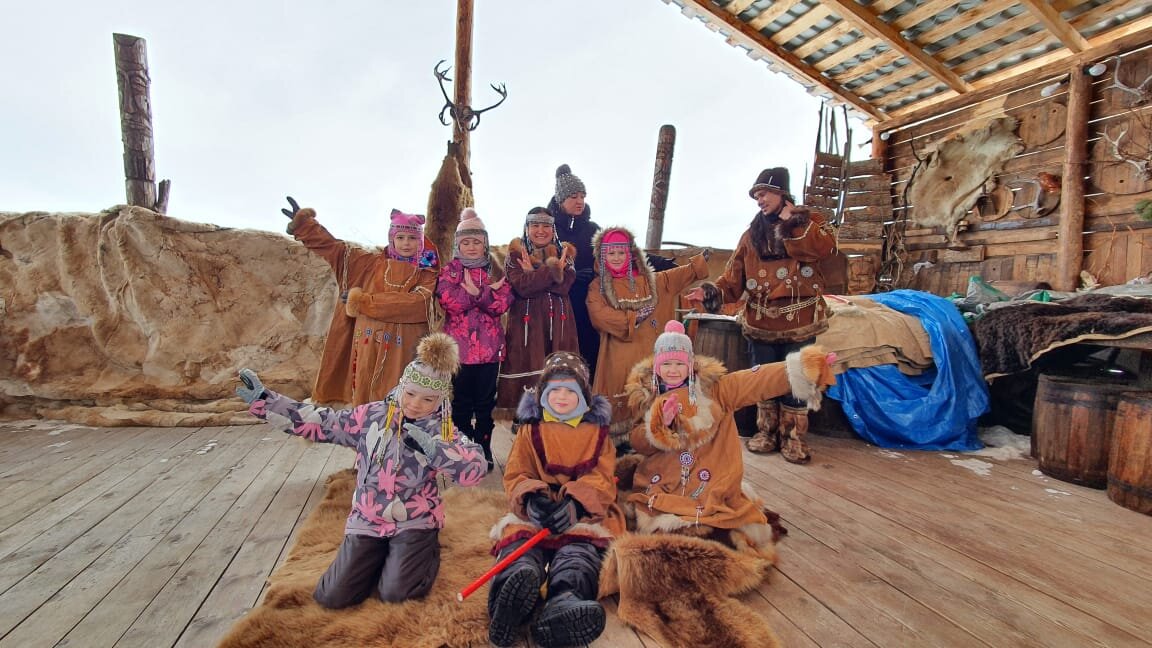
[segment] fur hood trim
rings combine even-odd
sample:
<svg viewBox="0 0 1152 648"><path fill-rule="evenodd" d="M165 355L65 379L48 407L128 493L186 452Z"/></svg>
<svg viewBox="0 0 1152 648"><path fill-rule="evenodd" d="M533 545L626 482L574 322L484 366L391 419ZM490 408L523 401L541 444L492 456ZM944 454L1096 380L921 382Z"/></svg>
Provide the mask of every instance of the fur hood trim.
<svg viewBox="0 0 1152 648"><path fill-rule="evenodd" d="M806 401L808 409L815 411L820 410L823 388L835 383L831 365L835 360L834 355L828 353L822 346L813 344L805 347L796 352L789 354L785 360L789 382L794 396L801 401Z"/></svg>
<svg viewBox="0 0 1152 648"><path fill-rule="evenodd" d="M543 411L536 390L527 388L522 395L516 411L516 418L523 423L537 423L543 420ZM604 397L600 395L593 395L588 412L584 414L582 422L592 423L599 426L605 426L610 424L612 415L611 403Z"/></svg>
<svg viewBox="0 0 1152 648"><path fill-rule="evenodd" d="M658 302L658 296L656 292L655 273L647 261L647 255L636 245L635 236L623 226L614 226L597 231L592 240L592 249L594 261L593 268L601 279L600 290L612 308L618 310L633 310L637 311L649 306L655 306ZM621 232L629 238L631 270L634 276L644 278L648 283L648 296L637 299L631 299L621 302L616 294L611 275L602 261L601 254L601 243L604 236L611 232Z"/></svg>
<svg viewBox="0 0 1152 648"><path fill-rule="evenodd" d="M777 237L781 240L793 240L802 238L807 234L808 230L812 223L812 219L810 211L804 207L794 207L792 217L786 221L781 221L776 225L777 229Z"/></svg>
<svg viewBox="0 0 1152 648"><path fill-rule="evenodd" d="M653 357L649 356L633 366L626 381L624 390L630 408L635 412L648 411L656 397L653 375ZM710 396L720 378L729 372L721 361L713 357L696 354L694 358L693 369L697 383L697 396Z"/></svg>
<svg viewBox="0 0 1152 648"><path fill-rule="evenodd" d="M537 267L549 259L559 259L559 252L557 247L553 242L543 248L534 250L530 255L534 266ZM513 257L518 257L523 256L526 252L527 248L522 238L515 238L509 243L506 264L510 264L514 261ZM560 245L567 250L567 259L570 266L574 260L577 250L571 243L564 242Z"/></svg>

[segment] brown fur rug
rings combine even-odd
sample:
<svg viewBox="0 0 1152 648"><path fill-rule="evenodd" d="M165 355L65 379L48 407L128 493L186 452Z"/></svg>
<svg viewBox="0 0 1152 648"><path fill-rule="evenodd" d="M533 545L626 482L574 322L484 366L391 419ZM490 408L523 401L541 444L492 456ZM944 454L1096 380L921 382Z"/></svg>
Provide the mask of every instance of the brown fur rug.
<svg viewBox="0 0 1152 648"><path fill-rule="evenodd" d="M440 535L442 564L435 584L426 599L389 605L373 598L356 607L338 611L326 610L313 601L312 593L320 577L332 561L341 542L355 482L355 472L350 469L331 476L325 498L307 520L286 562L269 578L270 586L263 603L238 622L220 644L221 648L334 648L372 646L406 648L487 645L487 585L459 604L455 594L493 565L489 528L507 509L504 493L474 488L451 488L444 492L446 523Z"/></svg>
<svg viewBox="0 0 1152 648"><path fill-rule="evenodd" d="M767 577L772 561L749 553L734 551L714 541L679 535L623 535L609 548L601 573L600 596L619 592L618 618L670 648L685 648L701 646L723 646L727 648L778 648L780 644L765 619L733 596L753 589Z"/></svg>

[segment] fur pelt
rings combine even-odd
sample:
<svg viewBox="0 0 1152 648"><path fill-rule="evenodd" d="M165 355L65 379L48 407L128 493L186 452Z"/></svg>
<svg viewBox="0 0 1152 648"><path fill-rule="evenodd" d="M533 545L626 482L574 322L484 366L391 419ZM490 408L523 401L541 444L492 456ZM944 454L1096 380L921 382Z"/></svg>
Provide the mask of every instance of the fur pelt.
<svg viewBox="0 0 1152 648"><path fill-rule="evenodd" d="M527 389L522 395L516 414L517 420L522 423L532 423L541 421L543 417L543 410L535 389ZM584 414L583 421L602 426L610 424L612 414L611 403L604 397L600 395L594 395L589 405L589 411Z"/></svg>
<svg viewBox="0 0 1152 648"><path fill-rule="evenodd" d="M386 646L398 648L487 645L487 585L463 602L457 602L455 594L492 565L486 531L507 509L507 500L502 492L478 489L450 488L444 494L446 517L440 536L442 565L432 590L424 599L395 604L372 599L346 610L326 610L313 600L312 593L321 575L331 563L343 538L344 525L356 480L354 470L348 469L330 477L325 498L305 522L286 562L269 579L270 586L261 605L248 612L219 644L220 648L348 648L366 646Z"/></svg>
<svg viewBox="0 0 1152 648"><path fill-rule="evenodd" d="M617 539L609 548L601 570L600 596L619 592L618 617L668 647L722 646L729 648L776 647L780 645L764 618L733 597L757 587L768 575L772 562L749 553L733 551L714 541L680 535L629 534Z"/></svg>
<svg viewBox="0 0 1152 648"><path fill-rule="evenodd" d="M655 272L649 264L646 255L636 244L634 235L628 230L621 226L614 226L600 230L594 236L592 242L594 262L593 269L601 276L600 289L606 300L613 309L622 310L634 310L638 311L646 307L655 307L659 300L656 290ZM611 277L606 268L602 268L601 251L601 241L608 232L619 231L628 236L629 240L632 270L634 275L644 277L647 281L649 293L648 298L632 300L621 303L616 293Z"/></svg>
<svg viewBox="0 0 1152 648"><path fill-rule="evenodd" d="M1026 371L1036 359L1048 350L1073 343L1089 334L1096 338L1118 338L1152 330L1152 299L1114 296L1102 294L1086 294L1055 303L1026 302L991 310L976 322L973 333L978 345L981 366L986 378Z"/></svg>
<svg viewBox="0 0 1152 648"><path fill-rule="evenodd" d="M438 251L450 251L455 230L459 222L462 209L474 204L470 171L460 155L451 149L443 158L441 167L431 186L426 213L425 238L433 244Z"/></svg>
<svg viewBox="0 0 1152 648"><path fill-rule="evenodd" d="M529 254L521 237L512 240L508 247L508 253L505 261L506 265L516 263L527 255L532 261L534 269L546 264L551 270L555 281L562 281L565 267L559 263L559 251L554 243L535 250ZM566 265L571 267L577 254L576 246L564 241L561 246L566 253Z"/></svg>
<svg viewBox="0 0 1152 648"><path fill-rule="evenodd" d="M921 226L944 226L950 242L955 240L958 223L981 194L994 188L993 176L1003 169L1004 164L1025 149L1015 132L1017 121L1010 117L1001 117L969 130L954 133L936 144L919 165L909 190L908 199L912 207L912 218Z"/></svg>

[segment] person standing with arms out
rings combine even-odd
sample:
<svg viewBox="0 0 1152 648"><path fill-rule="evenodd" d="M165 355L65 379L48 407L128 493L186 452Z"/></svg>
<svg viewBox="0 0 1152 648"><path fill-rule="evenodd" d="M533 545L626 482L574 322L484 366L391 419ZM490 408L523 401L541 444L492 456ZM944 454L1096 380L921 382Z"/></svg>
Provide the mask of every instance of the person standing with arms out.
<svg viewBox="0 0 1152 648"><path fill-rule="evenodd" d="M286 231L328 263L333 269L343 303L337 305L328 332L312 396L314 402L358 405L383 399L397 382L406 363L414 354L418 340L428 332L435 302L434 294L439 268L437 252L425 242L423 235L425 216L393 210L390 215L389 244L384 249L369 250L336 238L317 221L315 209L299 207L295 200L288 196L291 209L280 210L291 220Z"/></svg>
<svg viewBox="0 0 1152 648"><path fill-rule="evenodd" d="M827 329L830 311L823 298L824 281L818 262L834 254L836 245L834 232L819 215L795 204L789 188L789 172L784 166L762 170L749 192L760 209L737 245L721 277L713 284L695 288L685 295L689 300L703 300L708 292L718 292L724 302L735 302L745 296L744 305L738 316L744 335L749 341L751 362L755 365L783 361L787 355L813 342L816 336ZM786 460L793 463L807 463L812 456L805 440L808 428L808 407L805 403L788 394L780 399L758 402L757 431L746 445L750 452L770 453L779 449Z"/></svg>
<svg viewBox="0 0 1152 648"><path fill-rule="evenodd" d="M562 164L556 171L555 193L548 206L548 210L555 218L556 233L560 242L572 244L577 252L574 261L576 277L570 290L570 294L577 331L580 352L589 368L591 377L595 379L600 342L600 335L591 322L586 302L590 284L596 276L593 245L592 240L601 227L590 219L591 209L586 203L586 189L582 180L572 173L568 164Z"/></svg>
<svg viewBox="0 0 1152 648"><path fill-rule="evenodd" d="M459 344L462 367L453 380L452 421L460 431L482 447L490 471L493 466L491 443L499 366L505 352L505 333L500 318L509 308L513 300L512 288L507 282L503 267L490 255L488 232L473 208L464 208L455 234L454 257L442 270L437 287L437 295L445 313L444 330Z"/></svg>

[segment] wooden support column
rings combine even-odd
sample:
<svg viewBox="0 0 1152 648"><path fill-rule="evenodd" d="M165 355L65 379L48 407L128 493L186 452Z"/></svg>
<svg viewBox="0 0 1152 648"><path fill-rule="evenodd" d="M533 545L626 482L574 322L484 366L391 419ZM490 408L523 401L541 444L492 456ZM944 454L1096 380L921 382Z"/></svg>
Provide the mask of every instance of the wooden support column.
<svg viewBox="0 0 1152 648"><path fill-rule="evenodd" d="M127 204L155 209L157 204L151 104L150 99L150 79L148 71L145 40L131 35L113 34L115 59L119 96Z"/></svg>
<svg viewBox="0 0 1152 648"><path fill-rule="evenodd" d="M1054 286L1057 291L1073 291L1078 287L1083 258L1084 190L1084 178L1086 169L1087 135L1091 86L1091 78L1084 72L1082 64L1075 64L1070 72L1065 137L1060 219L1058 225L1058 244L1056 258L1057 265Z"/></svg>
<svg viewBox="0 0 1152 648"><path fill-rule="evenodd" d="M667 202L671 169L672 165L676 134L675 127L671 125L663 125L659 131L658 142L656 154L648 225L646 237L646 249L651 250L659 250L662 245L664 216Z"/></svg>
<svg viewBox="0 0 1152 648"><path fill-rule="evenodd" d="M471 106L472 41L473 37L473 0L458 0L456 34L455 69L455 105L459 108ZM470 132L468 128L469 119L459 118L453 120L453 140L457 147L459 157L465 166L470 168Z"/></svg>

